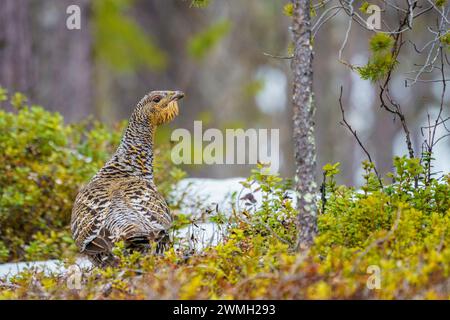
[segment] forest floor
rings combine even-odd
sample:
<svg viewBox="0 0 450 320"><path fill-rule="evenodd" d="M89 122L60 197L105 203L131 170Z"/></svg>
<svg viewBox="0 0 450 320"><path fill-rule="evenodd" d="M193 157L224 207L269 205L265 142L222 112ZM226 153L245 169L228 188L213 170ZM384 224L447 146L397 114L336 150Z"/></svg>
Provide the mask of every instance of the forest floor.
<svg viewBox="0 0 450 320"><path fill-rule="evenodd" d="M182 212L195 222L195 227L193 224L181 228L175 231L173 235L179 239L176 246L180 246L182 242L196 249L195 251L199 252L208 246L212 246L216 245L223 240L224 232L216 223L206 221L203 215L208 212L212 212L218 210L225 213L231 213L233 207L238 207L243 205L244 201L238 199L250 191L249 189L242 186L241 182L246 180L245 178L237 177L236 178L220 179L189 178L180 180L171 195L172 201L177 203L179 209L174 213ZM45 261L28 261L0 264L0 278L10 278L26 270L33 270L37 272L43 272L47 274L64 274L68 269L61 260L52 259ZM83 269L90 269L92 265L87 258L79 256L76 261L76 265ZM256 206L261 203L261 193L255 193ZM191 242L193 238L197 239L195 243Z"/></svg>

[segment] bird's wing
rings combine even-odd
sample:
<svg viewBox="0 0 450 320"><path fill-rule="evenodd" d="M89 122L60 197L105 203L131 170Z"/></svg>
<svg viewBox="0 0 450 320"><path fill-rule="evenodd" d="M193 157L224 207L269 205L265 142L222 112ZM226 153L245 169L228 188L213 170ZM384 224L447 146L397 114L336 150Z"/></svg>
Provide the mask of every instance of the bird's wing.
<svg viewBox="0 0 450 320"><path fill-rule="evenodd" d="M172 221L172 216L165 200L158 192L152 182L138 177L128 177L124 178L93 181L84 189L78 195L73 209L71 226L73 235L82 252L91 253L110 251L114 242L123 239L144 237L157 240L165 235L166 231L170 228Z"/></svg>
<svg viewBox="0 0 450 320"><path fill-rule="evenodd" d="M145 234L149 234L153 232L165 231L171 226L172 218L167 204L163 197L158 192L152 182L138 177L124 179L116 185L115 190L112 195L112 199L111 211L108 215L107 221L111 218L117 222L116 216L129 225L124 229L122 227L122 232L126 229L132 233L137 233L136 236L140 233Z"/></svg>
<svg viewBox="0 0 450 320"><path fill-rule="evenodd" d="M71 227L73 236L77 244L83 252L88 244L92 244L88 249L95 252L108 251L112 245L107 230L103 228L107 213L111 203L111 199L109 193L109 184L101 181L93 181L80 191L76 198L72 212ZM93 242L96 238L98 240Z"/></svg>

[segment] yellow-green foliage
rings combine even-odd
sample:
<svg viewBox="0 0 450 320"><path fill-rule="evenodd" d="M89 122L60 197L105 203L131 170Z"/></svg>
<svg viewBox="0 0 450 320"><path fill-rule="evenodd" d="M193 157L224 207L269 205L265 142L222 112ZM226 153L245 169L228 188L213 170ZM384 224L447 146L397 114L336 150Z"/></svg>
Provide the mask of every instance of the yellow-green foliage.
<svg viewBox="0 0 450 320"><path fill-rule="evenodd" d="M208 7L211 1L209 0L191 0L191 2L190 6L196 8L204 8Z"/></svg>
<svg viewBox="0 0 450 320"><path fill-rule="evenodd" d="M225 241L198 254L191 255L171 249L162 256L144 255L126 252L121 243L113 251L121 259L117 268L95 269L84 272L79 290L67 288L68 279L64 276L53 276L27 271L16 276L0 292L0 298L8 299L13 298L162 299L313 299L372 298L395 299L407 298L450 299L450 175L426 186L421 183L422 170L417 159L395 158L394 183L382 188L374 183L361 192L344 186L327 186L325 209L319 216L319 234L309 252L296 253L290 241L282 240L295 236L295 229L270 220L284 211L290 219L295 214L285 193L285 186L279 178L272 176L261 176L256 170L245 184L252 187L258 182L265 198L262 209L251 216L248 211L235 212L227 223L229 228ZM380 289L369 289L367 284L371 276L367 271L370 265L380 269ZM338 171L338 165L327 165L327 185ZM372 181L372 166L366 164L366 181ZM269 229L262 226L261 221L265 221ZM417 177L419 182L418 186L413 186Z"/></svg>
<svg viewBox="0 0 450 320"><path fill-rule="evenodd" d="M56 258L61 257L65 251L73 252L74 247L71 243L68 227L72 205L79 188L91 178L115 150L119 142L125 123L120 124L113 130L97 122L89 121L82 123L66 125L61 114L49 112L38 106L28 106L23 95L16 93L10 99L11 104L16 108L16 112L0 111L0 262L12 260ZM182 171L171 168L170 155L167 147L155 150L157 161L155 168L156 179L162 192L167 193L173 182L182 176ZM0 103L8 99L6 91L0 88Z"/></svg>
<svg viewBox="0 0 450 320"><path fill-rule="evenodd" d="M293 3L288 3L284 5L283 9L283 13L285 16L292 17L294 12L294 7Z"/></svg>
<svg viewBox="0 0 450 320"><path fill-rule="evenodd" d="M448 30L448 32L440 37L440 39L441 43L442 43L448 47L450 46L450 33Z"/></svg>
<svg viewBox="0 0 450 320"><path fill-rule="evenodd" d="M366 1L365 0L359 8L360 11L364 13L369 13L367 12L370 5L370 3Z"/></svg>
<svg viewBox="0 0 450 320"><path fill-rule="evenodd" d="M369 43L372 54L368 62L365 66L359 67L356 68L362 79L374 81L380 80L386 76L395 66L397 62L393 54L392 50L394 43L394 39L389 35L382 33L377 33L370 39Z"/></svg>
<svg viewBox="0 0 450 320"><path fill-rule="evenodd" d="M318 219L319 234L309 252L295 252L297 231L296 212L292 203L289 183L275 176L261 174L261 165L243 184L248 188L262 193L262 202L255 208L253 194L236 195L248 201L228 215L215 213L208 219L226 229L224 241L199 253L193 253L181 246L176 250L170 249L162 257L128 252L120 242L113 251L120 261L118 267L85 271L79 289L73 289L70 275L49 275L29 269L8 280L0 278L0 299L19 298L157 299L216 299L319 299L370 298L397 299L405 298L450 299L450 175L427 178L426 167L417 159L397 156L394 160L394 172L388 177L392 182L382 181L383 187L373 171L373 163L363 163L365 183L358 191L351 187L337 185L335 175L339 174L339 163L323 166L325 181ZM120 137L118 131L110 131L98 124L65 125L61 116L38 107L26 107L24 96L17 94L10 98L18 111L14 113L0 112L0 171L0 260L56 258L73 263L75 250L67 229L72 201L78 189L102 164L112 151ZM171 168L168 152L159 150L156 177L164 192L169 190L172 183L184 175L181 171ZM380 270L380 289L370 289L367 284L372 276L367 270L374 267ZM193 221L181 214L176 221L176 228ZM0 89L0 100L6 100L7 94Z"/></svg>

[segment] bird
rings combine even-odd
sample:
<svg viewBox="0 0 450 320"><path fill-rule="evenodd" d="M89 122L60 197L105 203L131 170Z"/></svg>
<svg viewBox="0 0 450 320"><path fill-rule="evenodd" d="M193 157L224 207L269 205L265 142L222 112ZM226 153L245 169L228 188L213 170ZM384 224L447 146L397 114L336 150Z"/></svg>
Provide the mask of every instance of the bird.
<svg viewBox="0 0 450 320"><path fill-rule="evenodd" d="M168 247L170 241L168 232L173 221L173 217L164 198L158 191L154 182L153 161L154 155L153 144L155 132L157 127L173 120L179 113L178 101L184 97L184 93L180 91L151 91L139 101L133 112L117 149L110 159L77 194L73 206L70 225L72 235L78 248L82 254L86 255L95 266L104 267L117 264L117 259L112 251L117 242L122 241L127 249L147 252L152 248L158 253L164 252Z"/></svg>

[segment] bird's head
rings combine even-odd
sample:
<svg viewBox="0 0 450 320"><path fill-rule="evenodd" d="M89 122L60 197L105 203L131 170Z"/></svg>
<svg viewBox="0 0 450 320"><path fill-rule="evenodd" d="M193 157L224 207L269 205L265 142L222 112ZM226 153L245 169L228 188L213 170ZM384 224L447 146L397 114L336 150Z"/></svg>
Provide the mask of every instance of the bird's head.
<svg viewBox="0 0 450 320"><path fill-rule="evenodd" d="M184 93L180 91L152 91L142 98L138 105L138 109L141 116L149 120L152 125L157 126L171 121L177 116L179 111L178 106L178 100L184 97Z"/></svg>

